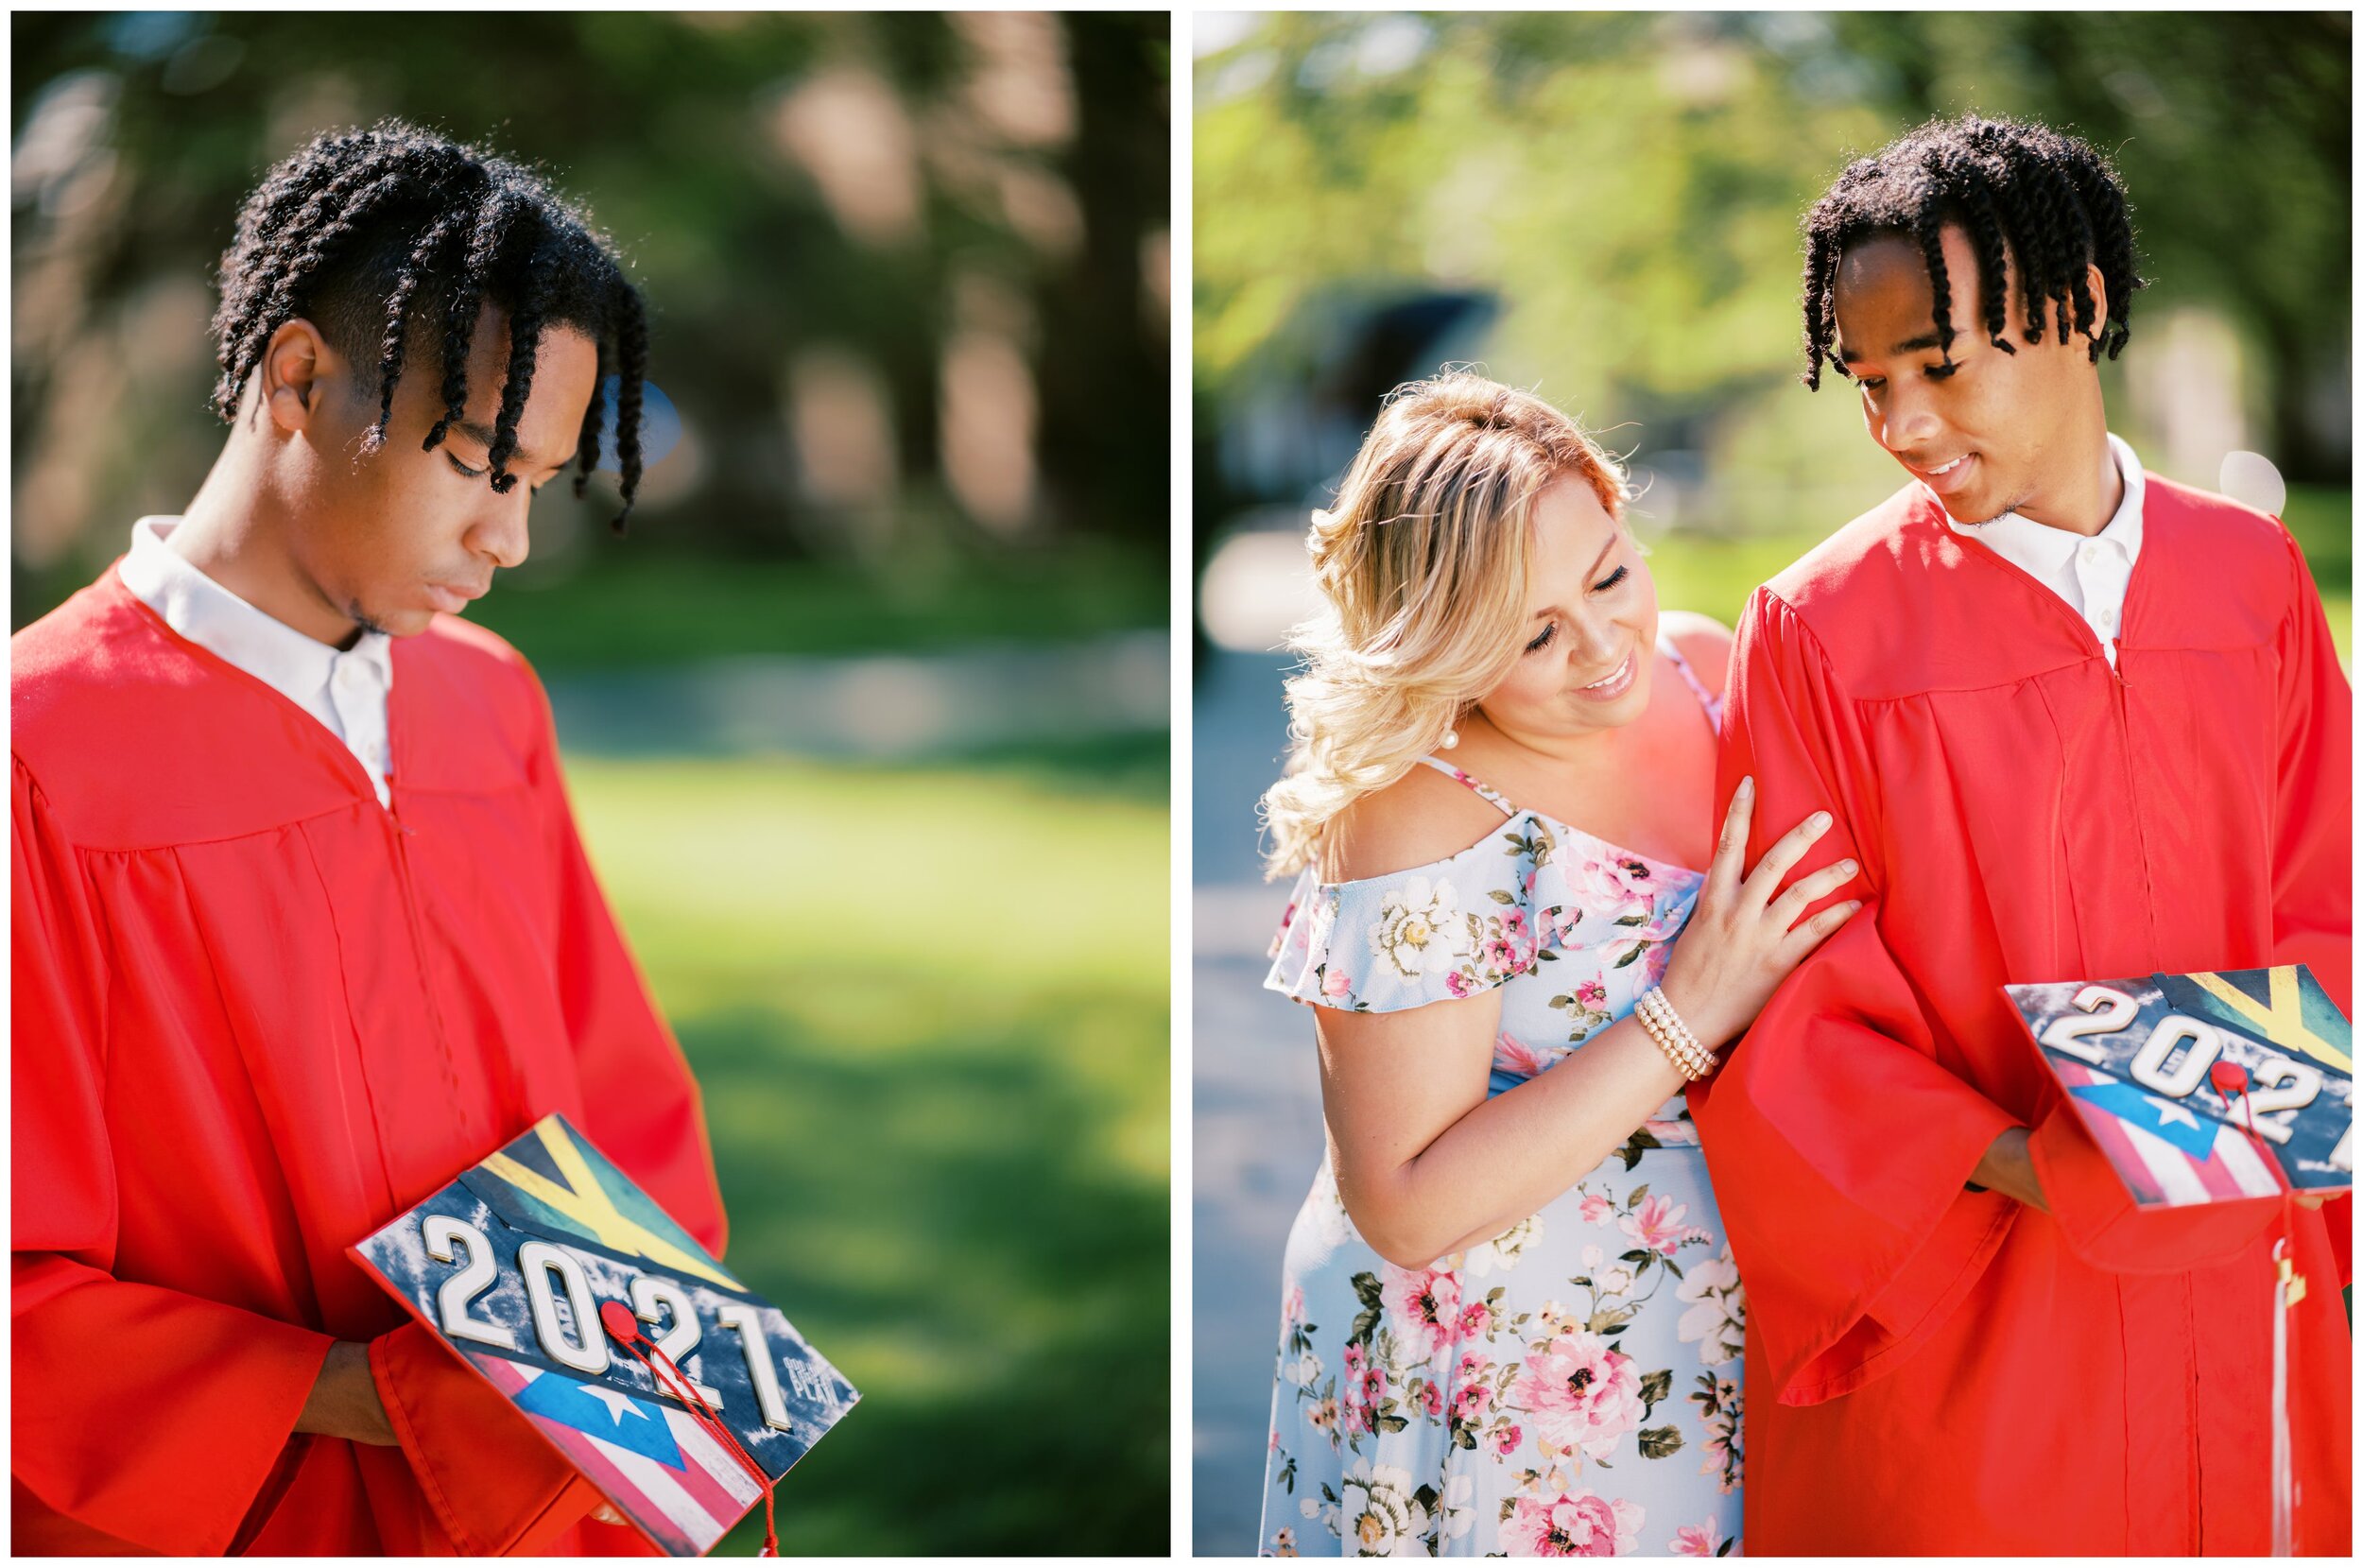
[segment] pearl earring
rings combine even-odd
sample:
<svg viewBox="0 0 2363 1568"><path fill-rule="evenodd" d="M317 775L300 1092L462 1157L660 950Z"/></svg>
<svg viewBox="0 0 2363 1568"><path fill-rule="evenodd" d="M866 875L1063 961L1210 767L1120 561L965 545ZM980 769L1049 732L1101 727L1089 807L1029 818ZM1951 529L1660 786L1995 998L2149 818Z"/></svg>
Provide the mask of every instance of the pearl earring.
<svg viewBox="0 0 2363 1568"><path fill-rule="evenodd" d="M1459 744L1460 738L1457 729L1448 726L1440 742L1440 750L1452 750Z"/></svg>

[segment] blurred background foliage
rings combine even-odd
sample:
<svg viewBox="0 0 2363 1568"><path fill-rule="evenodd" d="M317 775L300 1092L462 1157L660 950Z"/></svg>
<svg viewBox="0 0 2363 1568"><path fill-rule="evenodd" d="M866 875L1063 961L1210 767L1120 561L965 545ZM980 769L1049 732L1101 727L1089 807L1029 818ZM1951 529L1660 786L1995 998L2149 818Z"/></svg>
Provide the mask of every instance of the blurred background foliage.
<svg viewBox="0 0 2363 1568"><path fill-rule="evenodd" d="M709 636L738 646L892 646L938 608L1011 634L1144 624L1163 614L1167 485L1169 36L1156 14L474 13L438 25L400 12L20 14L14 18L14 624L22 626L112 559L135 515L178 508L217 451L221 429L205 408L211 277L243 197L266 167L318 131L395 113L542 167L615 238L652 309L651 375L682 412L687 439L648 474L630 544L606 540L596 508L556 492L536 508L534 553L482 617L504 629L568 620L567 583L706 561L783 594L769 615L606 624L598 646L554 645L566 657L693 656ZM829 610L851 597L878 610L874 629Z"/></svg>
<svg viewBox="0 0 2363 1568"><path fill-rule="evenodd" d="M1387 387L1460 359L1549 397L1635 455L1644 529L1676 530L1704 573L1686 603L1728 620L1760 576L1897 487L1898 471L1863 438L1847 386L1803 391L1798 300L1802 212L1841 167L1928 116L1976 111L2035 117L2081 134L2113 158L2130 191L2146 275L2125 355L2103 371L2113 422L2156 471L2216 489L2231 451L2260 452L2279 472L2344 641L2352 416L2350 324L2351 16L2344 12L1236 14L1199 20L1196 81L1194 309L1200 551L1251 507L1306 505L1342 468ZM1733 554L1725 545L1750 537L1778 544Z"/></svg>
<svg viewBox="0 0 2363 1568"><path fill-rule="evenodd" d="M611 538L612 480L579 503L556 485L534 506L531 559L470 612L513 640L548 681L585 838L646 974L703 1086L738 1267L864 1390L863 1404L781 1487L782 1544L797 1554L1164 1553L1168 1539L1168 1060L1169 27L1164 14L362 13L18 14L13 20L13 625L38 617L123 549L133 518L181 507L223 438L209 410L211 277L243 196L266 167L319 130L396 114L541 166L616 239L652 309L651 375L683 417L681 444L647 473L630 538ZM761 1520L724 1548L751 1552Z"/></svg>

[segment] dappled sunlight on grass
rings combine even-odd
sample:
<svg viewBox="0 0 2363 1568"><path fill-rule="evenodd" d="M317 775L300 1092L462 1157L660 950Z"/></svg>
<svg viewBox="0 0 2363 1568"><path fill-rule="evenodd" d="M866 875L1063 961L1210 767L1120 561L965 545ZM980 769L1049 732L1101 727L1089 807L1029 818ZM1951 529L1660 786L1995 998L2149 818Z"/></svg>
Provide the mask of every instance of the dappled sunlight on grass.
<svg viewBox="0 0 2363 1568"><path fill-rule="evenodd" d="M733 1229L729 1258L863 1389L864 1401L780 1489L782 1546L797 1553L1164 1552L1167 1520L1167 845L1164 804L1036 767L847 768L793 762L596 761L569 767L585 836L613 904L701 1082ZM760 1528L735 1531L724 1550L751 1551Z"/></svg>

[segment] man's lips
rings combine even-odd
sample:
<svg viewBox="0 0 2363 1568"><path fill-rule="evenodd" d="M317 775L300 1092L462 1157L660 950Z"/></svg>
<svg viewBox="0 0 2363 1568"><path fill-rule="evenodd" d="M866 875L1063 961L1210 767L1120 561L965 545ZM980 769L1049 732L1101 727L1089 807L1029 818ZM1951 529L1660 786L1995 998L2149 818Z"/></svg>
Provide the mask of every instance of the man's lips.
<svg viewBox="0 0 2363 1568"><path fill-rule="evenodd" d="M435 608L441 612L456 614L462 612L468 603L482 596L489 589L489 584L484 586L462 585L457 586L440 583L428 583L426 591Z"/></svg>
<svg viewBox="0 0 2363 1568"><path fill-rule="evenodd" d="M1899 457L1899 461L1918 478L1940 494L1948 493L1959 488L1970 476L1976 463L1975 455L1966 453L1941 462L1931 464Z"/></svg>

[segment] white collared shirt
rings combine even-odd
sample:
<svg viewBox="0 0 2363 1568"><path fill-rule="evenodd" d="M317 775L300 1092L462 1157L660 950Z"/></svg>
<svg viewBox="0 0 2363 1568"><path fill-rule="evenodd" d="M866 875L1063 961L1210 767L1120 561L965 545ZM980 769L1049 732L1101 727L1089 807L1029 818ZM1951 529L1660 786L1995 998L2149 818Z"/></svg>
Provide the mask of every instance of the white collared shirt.
<svg viewBox="0 0 2363 1568"><path fill-rule="evenodd" d="M1946 518L1953 529L1981 542L2051 589L2090 626L2113 666L2117 659L2116 644L2126 593L2142 541L2145 472L2130 445L2113 433L2106 438L2123 483L2122 502L2106 526L2089 540L2009 511L1983 524L1967 525Z"/></svg>
<svg viewBox="0 0 2363 1568"><path fill-rule="evenodd" d="M339 650L275 619L213 580L165 542L180 518L150 515L133 525L131 547L117 568L126 589L156 612L172 630L274 688L313 716L350 750L369 775L380 803L389 803L388 703L391 681L390 638L382 632L364 631L351 650Z"/></svg>

